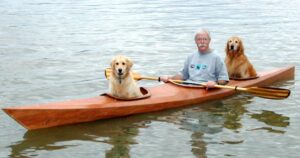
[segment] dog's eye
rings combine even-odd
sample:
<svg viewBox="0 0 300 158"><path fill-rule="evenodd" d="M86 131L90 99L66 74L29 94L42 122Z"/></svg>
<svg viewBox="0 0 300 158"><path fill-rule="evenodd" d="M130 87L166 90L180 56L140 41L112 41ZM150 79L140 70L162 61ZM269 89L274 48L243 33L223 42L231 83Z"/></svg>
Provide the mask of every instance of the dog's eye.
<svg viewBox="0 0 300 158"><path fill-rule="evenodd" d="M124 61L123 63L122 61L122 65L125 65Z"/></svg>
<svg viewBox="0 0 300 158"><path fill-rule="evenodd" d="M230 40L229 42L231 43L233 41Z"/></svg>
<svg viewBox="0 0 300 158"><path fill-rule="evenodd" d="M235 43L238 43L238 41L235 41Z"/></svg>
<svg viewBox="0 0 300 158"><path fill-rule="evenodd" d="M119 65L118 61L116 64L117 65Z"/></svg>

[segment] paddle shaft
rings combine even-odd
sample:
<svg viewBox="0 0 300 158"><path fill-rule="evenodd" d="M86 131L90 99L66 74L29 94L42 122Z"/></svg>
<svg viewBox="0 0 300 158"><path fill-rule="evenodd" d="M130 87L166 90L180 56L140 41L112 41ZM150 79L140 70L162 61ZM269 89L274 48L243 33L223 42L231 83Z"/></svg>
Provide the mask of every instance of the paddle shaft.
<svg viewBox="0 0 300 158"><path fill-rule="evenodd" d="M157 77L146 77L142 76L138 78L141 79L145 79L150 80L154 80L158 81L160 79Z"/></svg>
<svg viewBox="0 0 300 158"><path fill-rule="evenodd" d="M250 89L248 88L246 88L235 86L219 85L214 85L215 88L228 89L230 89L240 91L247 91ZM191 81L175 80L170 80L177 83L190 84L199 85L206 86L206 84L204 83L197 82ZM249 88L251 89L251 87Z"/></svg>
<svg viewBox="0 0 300 158"><path fill-rule="evenodd" d="M216 85L213 87L217 88L226 89L230 89L232 90L246 92L254 95L260 97L271 99L282 99L287 98L290 94L290 90L286 89L277 88L265 87L247 87L245 88L236 86L220 85ZM134 79L139 80L143 79L160 81L159 77L157 77L141 76L140 74L133 72L132 74L134 78ZM178 83L187 84L199 85L206 86L206 84L204 83L196 82L192 81L174 80L170 80L170 81ZM109 78L112 72L110 68L109 68L105 70L105 74L106 78Z"/></svg>
<svg viewBox="0 0 300 158"><path fill-rule="evenodd" d="M143 79L152 80L160 81L159 77L154 77L144 76L141 76L137 77L138 79L139 80ZM180 80L169 80L177 83L183 83L186 81Z"/></svg>
<svg viewBox="0 0 300 158"><path fill-rule="evenodd" d="M282 99L287 98L290 94L290 90L278 88L264 87L251 87L245 88L236 86L218 85L213 86L216 88L226 89L230 89L232 90L246 92L259 97L270 99ZM172 80L170 80L177 83L190 84L197 85L201 85L206 86L206 84L204 83L195 82L191 81Z"/></svg>

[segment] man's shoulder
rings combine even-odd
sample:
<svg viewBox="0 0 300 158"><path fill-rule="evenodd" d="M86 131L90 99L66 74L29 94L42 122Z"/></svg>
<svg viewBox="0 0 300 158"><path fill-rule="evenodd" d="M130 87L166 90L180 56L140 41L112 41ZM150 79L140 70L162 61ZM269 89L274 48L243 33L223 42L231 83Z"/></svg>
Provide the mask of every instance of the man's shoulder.
<svg viewBox="0 0 300 158"><path fill-rule="evenodd" d="M221 56L220 56L218 51L216 50L212 50L211 54L214 58L221 59Z"/></svg>
<svg viewBox="0 0 300 158"><path fill-rule="evenodd" d="M189 59L193 58L198 55L197 53L199 52L194 52L190 53L187 57L187 59Z"/></svg>
<svg viewBox="0 0 300 158"><path fill-rule="evenodd" d="M211 58L213 58L221 60L222 59L221 56L220 56L218 51L214 49L212 49L209 56L206 57ZM197 51L194 52L190 53L187 57L188 60L191 59L202 56L198 54L200 53Z"/></svg>
<svg viewBox="0 0 300 158"><path fill-rule="evenodd" d="M217 50L213 49L212 51L211 49L211 53L216 56L218 56L219 52Z"/></svg>

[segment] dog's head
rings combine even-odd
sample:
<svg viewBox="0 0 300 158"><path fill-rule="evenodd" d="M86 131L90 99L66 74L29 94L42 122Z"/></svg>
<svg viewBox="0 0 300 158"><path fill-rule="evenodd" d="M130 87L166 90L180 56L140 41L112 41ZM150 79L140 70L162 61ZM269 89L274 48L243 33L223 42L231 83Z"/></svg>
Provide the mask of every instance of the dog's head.
<svg viewBox="0 0 300 158"><path fill-rule="evenodd" d="M120 78L126 77L129 73L131 68L133 65L132 61L128 58L124 56L119 55L115 57L114 57L111 62L112 73L113 71L112 75L116 76Z"/></svg>
<svg viewBox="0 0 300 158"><path fill-rule="evenodd" d="M241 38L240 38L236 36L232 36L234 37L230 37L227 42L225 50L228 56L229 55L240 55L244 53L244 48Z"/></svg>

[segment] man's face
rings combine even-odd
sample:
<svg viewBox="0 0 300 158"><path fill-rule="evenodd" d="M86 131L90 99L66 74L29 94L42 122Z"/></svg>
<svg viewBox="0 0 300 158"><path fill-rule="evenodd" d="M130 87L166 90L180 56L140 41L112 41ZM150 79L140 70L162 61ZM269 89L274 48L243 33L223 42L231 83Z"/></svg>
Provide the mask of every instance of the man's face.
<svg viewBox="0 0 300 158"><path fill-rule="evenodd" d="M197 45L199 51L202 52L206 52L209 48L210 39L209 38L207 34L205 33L201 34L197 34L197 35L195 39L195 41Z"/></svg>

